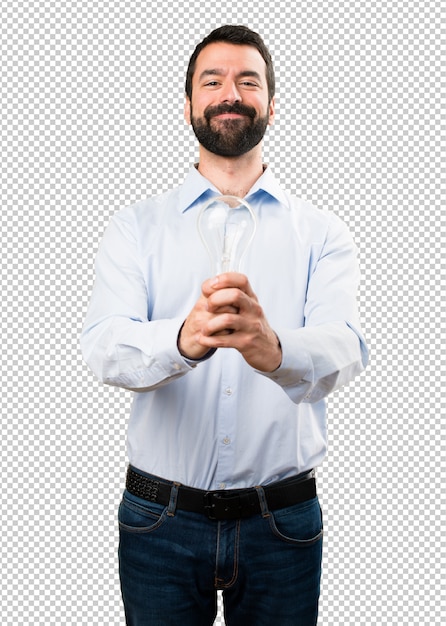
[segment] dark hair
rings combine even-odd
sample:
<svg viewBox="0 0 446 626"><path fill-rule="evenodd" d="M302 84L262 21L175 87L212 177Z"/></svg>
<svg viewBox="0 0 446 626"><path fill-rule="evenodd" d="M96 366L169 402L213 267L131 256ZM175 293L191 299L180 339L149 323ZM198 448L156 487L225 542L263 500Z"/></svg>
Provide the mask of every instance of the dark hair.
<svg viewBox="0 0 446 626"><path fill-rule="evenodd" d="M192 80L196 65L197 58L200 53L207 45L217 42L225 42L237 45L247 45L255 47L260 53L266 64L266 72L269 100L271 100L275 92L275 75L271 56L269 51L262 39L257 33L244 26L238 25L225 25L214 30L197 45L189 61L186 77L186 83L185 88L186 94L190 99L192 95Z"/></svg>

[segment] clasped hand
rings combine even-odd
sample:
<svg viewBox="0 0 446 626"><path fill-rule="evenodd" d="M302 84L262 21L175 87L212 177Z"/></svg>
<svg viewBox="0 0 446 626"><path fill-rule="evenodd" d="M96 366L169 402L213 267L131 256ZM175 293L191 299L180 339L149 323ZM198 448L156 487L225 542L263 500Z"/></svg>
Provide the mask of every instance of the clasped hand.
<svg viewBox="0 0 446 626"><path fill-rule="evenodd" d="M281 347L277 336L270 326L246 276L240 273L228 272L207 280L202 284L202 293L182 326L178 342L179 350L186 358L199 359L212 349L221 348L235 348L240 352L248 364L260 371L271 372L279 367L282 357Z"/></svg>

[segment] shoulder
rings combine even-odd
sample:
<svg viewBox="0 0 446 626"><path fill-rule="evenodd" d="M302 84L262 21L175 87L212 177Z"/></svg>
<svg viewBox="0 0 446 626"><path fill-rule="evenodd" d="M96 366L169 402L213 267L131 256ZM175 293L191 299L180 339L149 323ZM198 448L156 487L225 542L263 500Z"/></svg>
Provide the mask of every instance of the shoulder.
<svg viewBox="0 0 446 626"><path fill-rule="evenodd" d="M292 218L293 229L301 242L307 245L315 246L321 250L326 249L356 249L353 237L348 226L339 216L335 210L317 207L311 202L305 199L286 193L286 197Z"/></svg>
<svg viewBox="0 0 446 626"><path fill-rule="evenodd" d="M317 239L324 239L331 234L344 232L348 233L348 228L341 218L332 210L315 206L312 202L287 193L287 198L291 212L298 228L306 232Z"/></svg>
<svg viewBox="0 0 446 626"><path fill-rule="evenodd" d="M163 226L167 220L172 219L172 213L177 205L176 199L178 195L179 188L175 188L164 193L140 200L133 204L123 208L118 211L112 216L109 227L113 229L118 229L124 236L141 241L152 239Z"/></svg>
<svg viewBox="0 0 446 626"><path fill-rule="evenodd" d="M167 192L140 200L135 203L125 207L113 214L105 231L103 239L103 245L107 244L118 248L125 241L139 249L142 242L151 242L157 237L164 222L168 217L171 212L170 209L176 205L175 198L179 188L175 188Z"/></svg>
<svg viewBox="0 0 446 626"><path fill-rule="evenodd" d="M316 206L310 201L287 193L290 209L293 211L302 219L319 224L329 223L333 219L338 219L334 211Z"/></svg>
<svg viewBox="0 0 446 626"><path fill-rule="evenodd" d="M161 194L142 199L131 205L124 207L115 213L112 219L118 222L133 222L141 225L148 222L153 224L158 222L169 207L175 205L175 198L178 194L179 189L178 187Z"/></svg>

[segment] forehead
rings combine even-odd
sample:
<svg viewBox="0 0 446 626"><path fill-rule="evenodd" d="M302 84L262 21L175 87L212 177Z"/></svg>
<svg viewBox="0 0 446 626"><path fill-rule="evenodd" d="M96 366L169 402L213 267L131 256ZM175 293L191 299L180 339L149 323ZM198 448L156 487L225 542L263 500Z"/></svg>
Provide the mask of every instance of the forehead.
<svg viewBox="0 0 446 626"><path fill-rule="evenodd" d="M248 45L244 45L232 44L224 42L215 42L206 46L198 55L193 80L199 80L202 73L211 70L219 70L223 73L233 72L234 74L252 71L266 79L266 64L260 53L255 47Z"/></svg>

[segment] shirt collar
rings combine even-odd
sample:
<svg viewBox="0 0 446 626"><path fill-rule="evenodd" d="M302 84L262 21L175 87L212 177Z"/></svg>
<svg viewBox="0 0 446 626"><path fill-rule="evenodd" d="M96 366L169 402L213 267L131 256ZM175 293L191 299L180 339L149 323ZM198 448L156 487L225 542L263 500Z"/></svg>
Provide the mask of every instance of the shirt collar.
<svg viewBox="0 0 446 626"><path fill-rule="evenodd" d="M270 167L266 166L262 175L254 184L246 196L247 200L256 193L262 192L267 194L281 204L289 208L289 201L285 192L281 188L278 181L274 175Z"/></svg>
<svg viewBox="0 0 446 626"><path fill-rule="evenodd" d="M184 212L193 206L199 200L205 200L215 195L221 195L221 193L209 180L202 176L194 165L190 170L184 182L179 189L179 204L178 209L182 212ZM262 174L249 191L246 196L246 200L260 192L266 193L274 199L285 206L289 206L289 202L285 193L281 188L270 167L267 166Z"/></svg>

